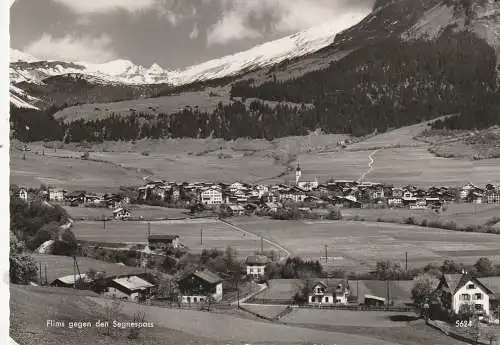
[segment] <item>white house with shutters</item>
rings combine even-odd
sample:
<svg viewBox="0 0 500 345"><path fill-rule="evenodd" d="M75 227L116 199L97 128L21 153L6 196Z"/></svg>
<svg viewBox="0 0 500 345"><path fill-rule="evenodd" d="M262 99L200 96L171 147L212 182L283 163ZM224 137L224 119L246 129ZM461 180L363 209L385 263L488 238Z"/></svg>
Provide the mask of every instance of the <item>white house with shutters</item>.
<svg viewBox="0 0 500 345"><path fill-rule="evenodd" d="M441 279L436 289L437 295L444 308L457 314L459 313L460 307L464 304L471 304L478 314L488 316L490 315L490 296L494 293L480 281L480 280L465 273L463 274L444 274Z"/></svg>
<svg viewBox="0 0 500 345"><path fill-rule="evenodd" d="M314 305L323 305L344 304L348 304L348 298L350 294L350 290L348 280L327 279L329 280L318 281L313 284L311 291L308 297L308 303Z"/></svg>
<svg viewBox="0 0 500 345"><path fill-rule="evenodd" d="M219 205L223 203L223 196L221 191L219 188L209 187L210 188L205 188L200 191L200 202L205 205Z"/></svg>

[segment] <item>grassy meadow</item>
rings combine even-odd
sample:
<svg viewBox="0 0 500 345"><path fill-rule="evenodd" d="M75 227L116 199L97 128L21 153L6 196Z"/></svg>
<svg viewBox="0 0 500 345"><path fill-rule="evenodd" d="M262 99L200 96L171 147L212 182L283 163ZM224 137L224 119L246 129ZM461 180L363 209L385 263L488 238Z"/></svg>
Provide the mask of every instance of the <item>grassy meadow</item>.
<svg viewBox="0 0 500 345"><path fill-rule="evenodd" d="M196 253L201 253L202 249L210 249L214 248L225 250L229 246L236 250L239 257L244 258L249 255L253 255L256 251L260 250L261 243L260 238L242 233L221 222L199 219L201 220L177 221L166 221L150 222L151 235L172 234L176 234L180 236L180 242L184 245L188 247L191 252ZM78 240L93 241L130 244L147 242L148 228L148 222L136 221L110 221L106 223L106 229L104 229L103 222L91 221L78 221L74 223L73 231ZM271 250L275 248L264 242L263 245L264 250Z"/></svg>
<svg viewBox="0 0 500 345"><path fill-rule="evenodd" d="M405 266L405 252L408 253L408 267L421 267L429 263L441 263L446 257L467 264L473 264L479 257L486 256L497 263L500 258L500 235L481 233L461 232L430 228L389 223L344 221L277 221L246 217L233 220L233 223L246 230L274 241L278 243L295 255L316 260L325 255L324 245L327 245L328 256L338 258L334 263L334 267L346 270L368 271L372 270L378 260L393 260Z"/></svg>

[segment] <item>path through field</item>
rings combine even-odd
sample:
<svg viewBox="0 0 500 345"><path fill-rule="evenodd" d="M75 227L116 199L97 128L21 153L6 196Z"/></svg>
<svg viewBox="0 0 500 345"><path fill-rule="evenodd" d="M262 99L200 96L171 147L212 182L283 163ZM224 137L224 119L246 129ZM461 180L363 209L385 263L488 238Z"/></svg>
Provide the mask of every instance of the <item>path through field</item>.
<svg viewBox="0 0 500 345"><path fill-rule="evenodd" d="M358 180L357 182L359 183L363 181L363 180L373 169L374 160L373 157L380 149L376 149L378 150L375 150L368 155L369 162L368 165L368 170L364 173L361 176Z"/></svg>
<svg viewBox="0 0 500 345"><path fill-rule="evenodd" d="M245 234L245 235L249 235L257 238L258 239L262 238L263 241L278 249L281 252L281 251L285 253L285 257L281 257L281 253L280 255L280 260L285 260L291 255L290 251L285 248L281 245L276 242L270 240L260 236L252 232L246 230L227 221L223 220L220 221L228 225L234 229L239 231Z"/></svg>

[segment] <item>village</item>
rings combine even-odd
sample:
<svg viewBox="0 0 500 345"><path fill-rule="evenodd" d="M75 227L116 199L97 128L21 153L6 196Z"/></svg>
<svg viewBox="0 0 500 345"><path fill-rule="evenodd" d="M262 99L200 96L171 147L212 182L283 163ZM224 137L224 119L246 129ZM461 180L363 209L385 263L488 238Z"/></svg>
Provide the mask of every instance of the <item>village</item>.
<svg viewBox="0 0 500 345"><path fill-rule="evenodd" d="M451 204L500 204L500 187L492 185L479 187L470 183L458 188L438 186L425 189L412 186L395 187L378 183L337 180L321 183L316 180L302 180L302 167L297 163L294 182L272 185L239 183L171 182L149 180L139 188L126 187L114 194L98 194L47 187L36 189L12 186L10 196L28 204L40 202L47 207L62 206L69 212L83 208L112 210L113 218L102 217L104 234L107 230L107 222L118 222L124 225L134 222L148 221L147 242L139 242L128 248L113 248L112 243L81 240L77 231L72 250L60 252L56 245L66 241L59 233L59 240L45 240L34 251L39 266L38 277L30 284L91 291L105 298L155 306L222 312L235 308L265 320L276 321L296 310L304 308L336 310L418 313L436 328L452 326L455 320L462 322L467 315L473 315L488 329L499 324L500 272L499 264L482 257L473 265L466 266L447 260L440 266L415 267L411 270L396 263L382 260L371 263L376 269L368 273L340 271L327 252L318 260L288 255L280 250L264 250L264 238L260 238L260 249L240 260L236 255L237 247L224 250L204 247L199 255L183 242L183 231L151 234L149 219L135 216L131 210L133 205L149 205L167 209L184 209L184 222L207 218L235 227L228 217L266 217L277 220L339 220L346 209L393 209L426 210L441 213ZM56 261L70 274L55 276L49 272ZM58 231L71 231L73 220L69 219ZM270 316L260 310L269 307L277 307L279 311ZM110 264L109 269L98 270L104 260ZM203 244L203 227L200 234L200 243ZM176 221L170 217L163 217L167 221Z"/></svg>
<svg viewBox="0 0 500 345"><path fill-rule="evenodd" d="M480 187L470 183L460 187L434 186L427 189L409 185L397 187L385 184L360 181L334 180L320 184L317 179L311 180L302 180L302 168L298 162L295 172L295 181L291 183L276 184L270 185L235 182L231 184L203 182L169 182L153 179L137 189L128 188L115 194L99 194L82 191L68 191L61 189L48 187L44 190L38 191L33 198L41 198L50 202L62 202L73 207L95 207L112 208L114 219L127 219L133 216L127 207L130 203L189 209L193 212L207 210L215 211L226 216L239 216L247 214L268 215L276 215L293 207L304 217L327 218L332 208L400 208L441 210L447 203L500 204L500 187L490 184ZM28 189L16 186L12 192L23 200L28 200Z"/></svg>

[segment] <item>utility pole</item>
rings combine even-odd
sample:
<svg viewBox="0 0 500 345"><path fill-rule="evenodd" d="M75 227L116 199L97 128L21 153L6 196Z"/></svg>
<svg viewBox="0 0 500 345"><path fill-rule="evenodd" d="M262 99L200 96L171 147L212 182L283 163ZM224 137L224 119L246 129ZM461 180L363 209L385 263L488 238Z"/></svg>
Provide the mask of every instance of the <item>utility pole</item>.
<svg viewBox="0 0 500 345"><path fill-rule="evenodd" d="M74 283L74 289L76 289L76 260L74 256L73 259L73 267Z"/></svg>
<svg viewBox="0 0 500 345"><path fill-rule="evenodd" d="M151 224L152 223L148 222L148 239L151 234Z"/></svg>
<svg viewBox="0 0 500 345"><path fill-rule="evenodd" d="M47 266L46 263L44 269L45 267L45 284L49 285L48 284L47 273Z"/></svg>
<svg viewBox="0 0 500 345"><path fill-rule="evenodd" d="M326 244L324 245L325 251L325 264L329 263L328 262L328 258L327 251L328 245Z"/></svg>
<svg viewBox="0 0 500 345"><path fill-rule="evenodd" d="M103 213L103 227L105 231L106 229L106 217Z"/></svg>
<svg viewBox="0 0 500 345"><path fill-rule="evenodd" d="M200 231L200 244L203 245L203 228L201 228Z"/></svg>
<svg viewBox="0 0 500 345"><path fill-rule="evenodd" d="M408 270L408 253L406 250L405 255L405 272L409 271Z"/></svg>

